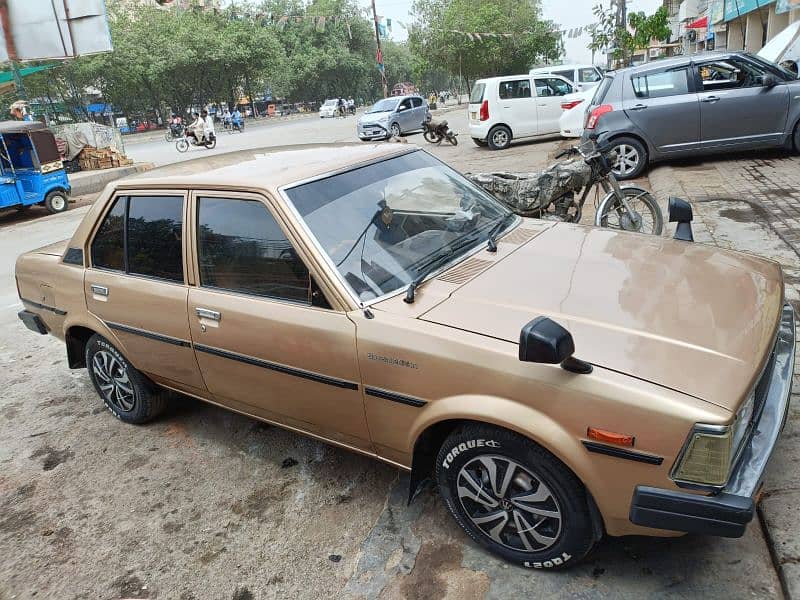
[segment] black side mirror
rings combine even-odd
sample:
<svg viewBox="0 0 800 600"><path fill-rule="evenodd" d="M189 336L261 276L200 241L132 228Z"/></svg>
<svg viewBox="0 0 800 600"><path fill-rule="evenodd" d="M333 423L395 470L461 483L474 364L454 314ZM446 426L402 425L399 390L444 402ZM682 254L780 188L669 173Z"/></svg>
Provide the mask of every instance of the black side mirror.
<svg viewBox="0 0 800 600"><path fill-rule="evenodd" d="M567 330L554 321L543 316L534 319L524 326L520 332L519 355L519 361L549 364L559 364L566 370L577 373L586 374L592 372L592 365L572 356L575 350L573 338Z"/></svg>
<svg viewBox="0 0 800 600"><path fill-rule="evenodd" d="M693 217L693 212L690 203L682 199L675 197L670 197L668 204L668 216L669 222L676 222L678 223L674 237L674 239L690 242L694 242L691 224Z"/></svg>
<svg viewBox="0 0 800 600"><path fill-rule="evenodd" d="M761 79L762 85L767 88L771 88L776 86L778 82L775 76L770 73L766 73L768 74L763 75Z"/></svg>

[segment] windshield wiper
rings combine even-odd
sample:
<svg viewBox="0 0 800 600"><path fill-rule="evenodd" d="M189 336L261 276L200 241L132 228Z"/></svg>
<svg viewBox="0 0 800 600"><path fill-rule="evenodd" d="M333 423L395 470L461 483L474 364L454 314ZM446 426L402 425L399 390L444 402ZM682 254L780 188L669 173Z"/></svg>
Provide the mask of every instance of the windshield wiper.
<svg viewBox="0 0 800 600"><path fill-rule="evenodd" d="M457 244L447 245L433 255L418 272L417 276L412 280L408 286L404 302L409 303L414 303L416 289L425 279L428 275L437 269L441 263L440 259L452 256L460 250L470 245L474 240L475 235L481 232L477 230L472 233L457 240Z"/></svg>
<svg viewBox="0 0 800 600"><path fill-rule="evenodd" d="M497 252L496 236L503 228L510 219L515 217L515 213L509 212L493 227L489 233L487 241L487 248L489 252Z"/></svg>

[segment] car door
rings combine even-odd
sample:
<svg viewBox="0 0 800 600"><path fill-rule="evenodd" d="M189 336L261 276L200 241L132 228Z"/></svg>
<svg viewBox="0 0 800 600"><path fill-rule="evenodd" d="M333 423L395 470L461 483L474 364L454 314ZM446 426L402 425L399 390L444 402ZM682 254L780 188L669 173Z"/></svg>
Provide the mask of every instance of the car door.
<svg viewBox="0 0 800 600"><path fill-rule="evenodd" d="M402 132L408 132L415 128L414 125L414 113L411 98L404 98L399 104L397 110L397 120Z"/></svg>
<svg viewBox="0 0 800 600"><path fill-rule="evenodd" d="M696 65L696 78L700 90L701 148L734 147L779 144L784 137L789 104L788 87L780 79L774 87L764 87L762 80L767 71L762 67L741 57L732 57L700 62Z"/></svg>
<svg viewBox="0 0 800 600"><path fill-rule="evenodd" d="M694 91L691 70L689 65L670 69L657 69L650 71L633 73L623 81L623 109L630 120L658 152L663 154L678 153L696 150L699 146L700 134L700 107L698 96Z"/></svg>
<svg viewBox="0 0 800 600"><path fill-rule="evenodd" d="M413 123L412 125L413 129L420 129L422 125L425 120L426 112L422 98L416 97L411 98L412 103L413 119Z"/></svg>
<svg viewBox="0 0 800 600"><path fill-rule="evenodd" d="M344 313L330 308L299 253L288 239L266 199L258 195L208 191L193 193L193 223L197 223L192 239L196 286L190 289L188 301L189 320L196 356L209 390L222 404L362 449L370 447L357 362L355 326Z"/></svg>
<svg viewBox="0 0 800 600"><path fill-rule="evenodd" d="M544 135L560 132L559 121L562 113L561 102L563 97L573 92L573 85L564 78L552 76L535 76L534 81L534 86L536 93L537 127L536 135Z"/></svg>
<svg viewBox="0 0 800 600"><path fill-rule="evenodd" d="M513 136L517 138L536 135L537 131L537 118L536 99L532 94L530 77L518 77L500 80L498 84L498 110L499 116L497 120L506 124L512 129Z"/></svg>
<svg viewBox="0 0 800 600"><path fill-rule="evenodd" d="M114 198L92 238L89 265L84 278L85 294L88 311L107 325L121 343L124 355L136 368L167 385L172 385L187 390L206 390L191 345L186 305L188 293L184 255L184 215L185 193L173 191L125 192Z"/></svg>

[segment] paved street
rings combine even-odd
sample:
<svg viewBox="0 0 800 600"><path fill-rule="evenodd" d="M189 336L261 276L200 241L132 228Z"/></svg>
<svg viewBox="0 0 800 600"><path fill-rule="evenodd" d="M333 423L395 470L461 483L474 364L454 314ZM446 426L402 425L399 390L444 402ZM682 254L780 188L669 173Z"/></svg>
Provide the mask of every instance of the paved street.
<svg viewBox="0 0 800 600"><path fill-rule="evenodd" d="M800 398L796 397L773 463L759 517L739 541L703 537L606 539L582 565L563 573L529 571L507 565L478 548L454 524L436 494L428 490L410 506L406 505L407 478L388 466L187 398L179 399L157 423L139 427L122 424L103 408L84 372L67 369L62 342L27 331L18 321L12 262L20 252L70 236L87 207L19 223L14 216L0 215L0 507L0 598L163 598L167 599L366 598L753 598L800 597L800 471ZM642 183L651 187L665 208L668 195L684 195L694 204L697 241L767 256L783 264L789 298L800 308L800 159L775 152L657 166ZM164 167L148 174L206 170L290 144L357 143L354 118L325 120L303 119L253 128L242 134L222 135L215 151L194 148L182 155L164 140L126 144L128 156ZM460 134L459 146L428 146L419 134L408 137L462 171L535 170L548 164L562 140L526 143L498 153L474 146L468 136L464 109L443 115Z"/></svg>

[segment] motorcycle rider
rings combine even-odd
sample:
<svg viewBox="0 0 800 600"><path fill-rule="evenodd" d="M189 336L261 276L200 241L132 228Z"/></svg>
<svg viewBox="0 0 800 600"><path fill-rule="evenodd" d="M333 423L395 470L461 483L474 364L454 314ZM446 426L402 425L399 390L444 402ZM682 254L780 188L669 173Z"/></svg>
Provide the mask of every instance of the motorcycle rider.
<svg viewBox="0 0 800 600"><path fill-rule="evenodd" d="M201 116L204 124L203 131L204 141L210 141L215 136L214 121L213 117L205 110L201 111Z"/></svg>
<svg viewBox="0 0 800 600"><path fill-rule="evenodd" d="M347 101L347 112L354 115L356 111L355 108L355 102L352 96L350 96Z"/></svg>
<svg viewBox="0 0 800 600"><path fill-rule="evenodd" d="M186 137L194 137L195 141L194 144L199 144L203 138L205 123L198 113L192 113L194 120L186 129Z"/></svg>
<svg viewBox="0 0 800 600"><path fill-rule="evenodd" d="M236 106L230 117L232 125L237 129L241 129L242 121L242 117L241 113L238 108L238 106Z"/></svg>

